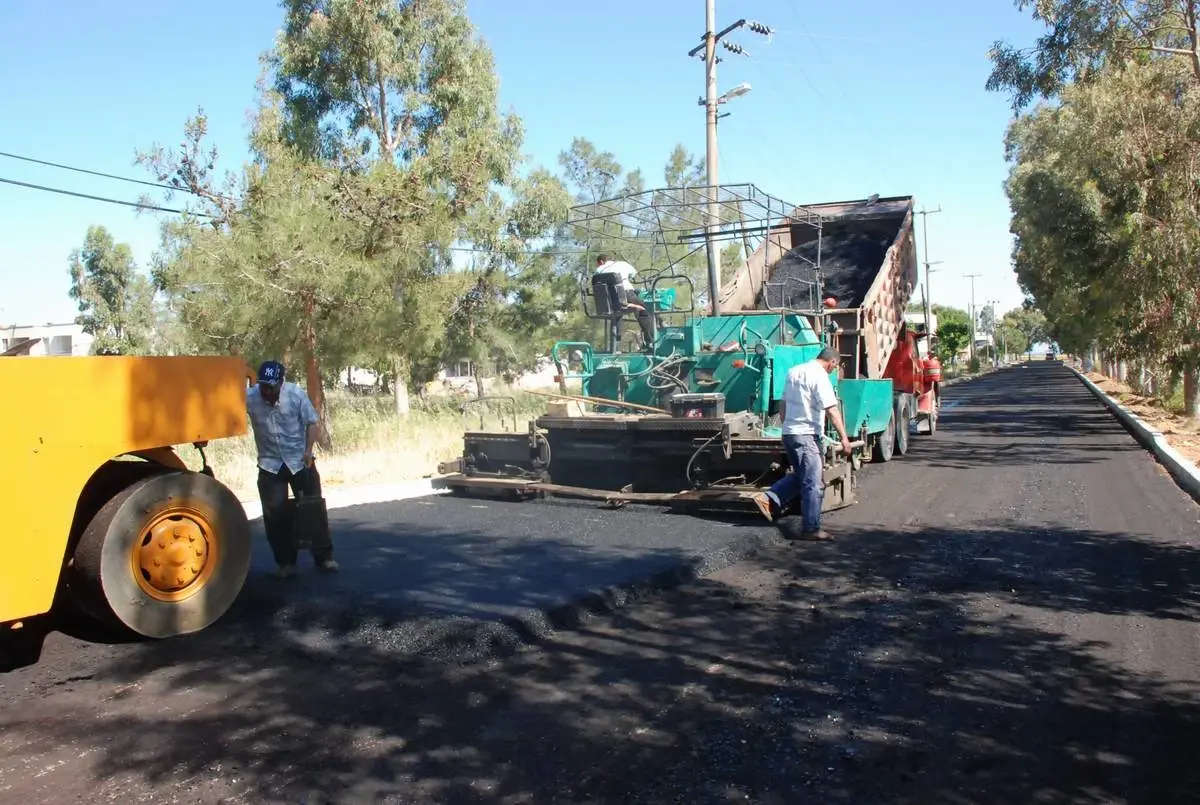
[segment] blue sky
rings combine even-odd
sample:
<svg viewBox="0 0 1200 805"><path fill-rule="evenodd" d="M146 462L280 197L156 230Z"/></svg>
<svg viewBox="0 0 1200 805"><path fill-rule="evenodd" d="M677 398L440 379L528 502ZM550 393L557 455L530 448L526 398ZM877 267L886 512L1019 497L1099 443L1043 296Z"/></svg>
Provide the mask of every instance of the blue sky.
<svg viewBox="0 0 1200 805"><path fill-rule="evenodd" d="M987 50L997 37L1028 44L1040 30L1008 0L926 0L916 3L857 0L837 4L795 0L716 0L719 29L741 17L760 20L777 30L771 41L742 30L730 37L751 53L749 59L725 52L717 73L720 92L747 81L753 91L723 107L732 114L720 122L720 182L752 182L767 192L796 204L911 193L920 205L944 210L928 217L932 284L933 302L967 307L974 273L976 304L995 298L1003 311L1022 301L1011 266L1002 136L1011 115L1005 96L986 92ZM202 5L126 0L119 3L0 3L0 29L6 33L0 68L5 80L5 113L0 119L0 151L142 179L152 178L132 162L135 149L179 143L185 119L202 106L224 167L236 169L242 161L260 54L270 47L283 15L276 3L215 0ZM557 156L578 135L613 153L626 169L642 168L651 187L662 183L662 165L676 143L704 154L703 62L685 57L705 30L702 0L609 0L603 4L539 0L469 0L468 13L493 50L501 83L501 104L523 117L529 159L557 169ZM0 184L0 325L70 321L76 313L68 291L67 259L92 223L104 225L147 266L158 242L156 217L109 204ZM0 177L133 201L141 187L0 157Z"/></svg>

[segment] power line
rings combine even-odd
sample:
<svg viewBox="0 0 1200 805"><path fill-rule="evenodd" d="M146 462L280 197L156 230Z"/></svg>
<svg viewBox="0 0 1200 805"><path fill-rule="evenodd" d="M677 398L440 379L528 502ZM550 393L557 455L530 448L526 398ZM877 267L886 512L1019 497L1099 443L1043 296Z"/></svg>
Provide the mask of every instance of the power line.
<svg viewBox="0 0 1200 805"><path fill-rule="evenodd" d="M573 254L586 254L589 250L585 249L544 251L533 249L519 249L514 253L539 256L543 255L550 256ZM501 248L463 247L452 246L445 249L449 251L476 253L486 253L490 254L499 253L504 253L510 250Z"/></svg>
<svg viewBox="0 0 1200 805"><path fill-rule="evenodd" d="M170 185L111 174L102 172L29 157L0 151L0 156L77 172L153 187L176 191L182 189Z"/></svg>
<svg viewBox="0 0 1200 805"><path fill-rule="evenodd" d="M149 210L179 214L188 214L189 211L127 201L98 196L14 180L0 177L0 182L18 186L98 201ZM190 214L211 218L216 217L206 213L196 212Z"/></svg>

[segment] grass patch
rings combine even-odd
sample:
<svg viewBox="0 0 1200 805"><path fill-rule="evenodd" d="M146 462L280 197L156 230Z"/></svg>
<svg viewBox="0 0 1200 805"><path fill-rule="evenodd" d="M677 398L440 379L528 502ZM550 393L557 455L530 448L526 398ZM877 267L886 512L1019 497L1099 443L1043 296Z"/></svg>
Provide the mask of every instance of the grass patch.
<svg viewBox="0 0 1200 805"><path fill-rule="evenodd" d="M1169 396L1165 396L1161 401L1162 407L1166 410L1180 416L1185 416L1186 408L1184 398L1183 384L1180 381Z"/></svg>
<svg viewBox="0 0 1200 805"><path fill-rule="evenodd" d="M512 429L515 403L516 430L524 432L529 420L543 414L550 399L517 390L495 391L496 396L508 396L514 400L485 400L470 405L465 416L458 411L463 400L453 397L412 398L409 416L397 417L391 395L355 395L338 389L327 394L332 449L326 452L317 447L317 461L325 489L343 486L391 483L416 479L436 473L438 463L461 455L463 433L468 428L493 430ZM211 442L205 451L216 476L243 500L257 499L257 454L252 432L244 436ZM176 448L189 468L198 469L201 465L199 453L188 444Z"/></svg>

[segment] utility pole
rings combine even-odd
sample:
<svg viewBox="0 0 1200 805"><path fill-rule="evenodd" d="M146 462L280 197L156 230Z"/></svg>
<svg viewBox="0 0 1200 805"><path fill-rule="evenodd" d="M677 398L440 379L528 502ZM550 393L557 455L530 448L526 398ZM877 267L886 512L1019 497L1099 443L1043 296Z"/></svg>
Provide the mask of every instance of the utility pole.
<svg viewBox="0 0 1200 805"><path fill-rule="evenodd" d="M719 189L717 132L718 106L733 98L750 91L750 85L743 83L722 97L717 94L716 66L720 59L716 56L717 44L727 33L744 26L754 32L769 37L774 31L762 23L741 19L720 31L716 31L715 0L706 0L706 26L701 45L688 52L689 58L702 54L705 64L705 96L699 101L706 109L706 163L708 194L707 202L706 243L710 308L712 315L718 315L721 279L720 272L720 255L715 239L719 224ZM735 54L750 56L738 43L721 42L725 49Z"/></svg>
<svg viewBox="0 0 1200 805"><path fill-rule="evenodd" d="M975 278L982 276L981 274L964 274L963 276L971 280L971 301L970 305L971 329L970 355L973 360L976 356L976 326L975 303Z"/></svg>
<svg viewBox="0 0 1200 805"><path fill-rule="evenodd" d="M991 346L993 358L993 366L998 368L1000 364L1000 352L997 352L998 344L1003 342L1003 335L996 314L997 306L1000 302L996 299L989 299L987 302L989 313L989 324L991 339Z"/></svg>
<svg viewBox="0 0 1200 805"><path fill-rule="evenodd" d="M924 310L926 329L930 339L932 338L931 325L931 312L932 300L930 282L930 266L934 264L929 261L927 216L942 212L940 204L936 210L923 209L915 212L923 217L922 232L924 241L925 287L925 299Z"/></svg>
<svg viewBox="0 0 1200 805"><path fill-rule="evenodd" d="M712 315L718 316L721 279L720 272L720 253L714 238L719 221L718 206L718 162L717 129L718 100L716 74L715 0L706 0L705 62L706 66L706 158L708 193L708 213L706 245L710 292L710 307Z"/></svg>

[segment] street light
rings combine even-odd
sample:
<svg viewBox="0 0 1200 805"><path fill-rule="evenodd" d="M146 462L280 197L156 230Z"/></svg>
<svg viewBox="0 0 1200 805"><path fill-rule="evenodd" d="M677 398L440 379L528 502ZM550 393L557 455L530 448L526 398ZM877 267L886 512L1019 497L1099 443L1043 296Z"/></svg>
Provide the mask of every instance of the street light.
<svg viewBox="0 0 1200 805"><path fill-rule="evenodd" d="M750 84L743 82L718 98L718 103L724 103L732 99L749 93L752 88Z"/></svg>
<svg viewBox="0 0 1200 805"><path fill-rule="evenodd" d="M724 104L735 98L748 94L752 88L749 83L743 83L716 98L716 104ZM706 106L706 99L702 97L697 100L698 106Z"/></svg>

